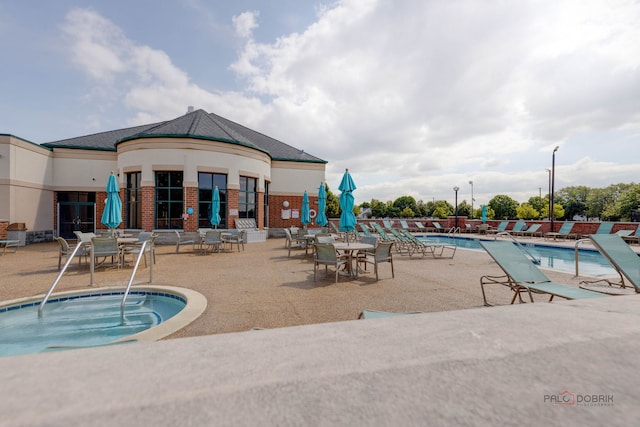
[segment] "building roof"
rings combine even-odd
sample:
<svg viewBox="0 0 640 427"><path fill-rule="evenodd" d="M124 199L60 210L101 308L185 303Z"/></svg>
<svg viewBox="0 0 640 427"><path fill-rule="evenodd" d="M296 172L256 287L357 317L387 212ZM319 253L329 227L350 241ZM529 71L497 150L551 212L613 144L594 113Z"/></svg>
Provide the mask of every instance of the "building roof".
<svg viewBox="0 0 640 427"><path fill-rule="evenodd" d="M70 148L115 151L118 143L141 138L187 138L211 140L241 145L267 153L274 160L326 163L328 162L282 142L217 115L199 109L172 120L78 137L44 143L43 146L51 148Z"/></svg>

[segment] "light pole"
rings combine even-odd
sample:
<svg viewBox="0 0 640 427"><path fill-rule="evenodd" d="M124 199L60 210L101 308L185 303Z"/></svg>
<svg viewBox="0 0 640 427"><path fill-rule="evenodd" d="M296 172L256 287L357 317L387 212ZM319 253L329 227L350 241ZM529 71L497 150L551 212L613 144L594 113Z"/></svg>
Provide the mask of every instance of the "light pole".
<svg viewBox="0 0 640 427"><path fill-rule="evenodd" d="M458 229L458 207L457 196L459 189L459 187L455 186L453 189L455 193L455 228Z"/></svg>
<svg viewBox="0 0 640 427"><path fill-rule="evenodd" d="M473 186L473 181L471 180L470 179L469 183L471 186L471 200L472 204L471 209L471 218L469 219L473 219L474 211L474 203Z"/></svg>
<svg viewBox="0 0 640 427"><path fill-rule="evenodd" d="M551 169L546 168L545 170L548 172L548 198L549 196L548 217L550 220L551 216Z"/></svg>
<svg viewBox="0 0 640 427"><path fill-rule="evenodd" d="M554 228L555 215L554 208L554 201L555 167L555 154L559 147L560 146L556 146L553 151L552 155L552 159L551 182L550 204L551 210L550 209L551 228L551 232L555 231Z"/></svg>

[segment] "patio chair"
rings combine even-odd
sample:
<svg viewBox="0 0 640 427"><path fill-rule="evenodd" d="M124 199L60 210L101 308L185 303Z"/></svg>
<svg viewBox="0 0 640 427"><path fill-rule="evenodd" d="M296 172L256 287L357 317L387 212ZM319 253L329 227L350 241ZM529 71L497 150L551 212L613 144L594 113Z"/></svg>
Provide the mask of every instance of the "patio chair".
<svg viewBox="0 0 640 427"><path fill-rule="evenodd" d="M333 266L335 269L335 281L337 284L340 267L346 265L347 261L344 257L339 255L332 243L314 243L314 283L316 280L318 267L319 269L321 265L325 265L325 276L328 275L328 266Z"/></svg>
<svg viewBox="0 0 640 427"><path fill-rule="evenodd" d="M303 240L297 240L299 239L293 237L290 230L286 228L284 229L285 233L285 236L287 240L287 244L285 245L288 249L288 257L290 257L291 251L293 249L306 249L306 238Z"/></svg>
<svg viewBox="0 0 640 427"><path fill-rule="evenodd" d="M373 254L366 254L366 257L361 261L367 264L373 264L376 276L376 280L379 280L378 269L378 265L382 263L390 263L391 267L392 279L394 276L394 272L393 259L391 250L395 242L380 242L375 248Z"/></svg>
<svg viewBox="0 0 640 427"><path fill-rule="evenodd" d="M156 264L155 247L155 240L158 235L152 232L140 232L137 237L139 241L131 245L125 246L122 253L122 260L124 264L127 253L135 256L139 255L142 247L143 242L147 242L143 253L145 268L147 267L147 253L150 257L150 262Z"/></svg>
<svg viewBox="0 0 640 427"><path fill-rule="evenodd" d="M605 294L591 291L553 282L539 269L510 241L479 241L480 244L504 272L504 276L482 276L480 280L481 288L485 306L490 306L486 298L485 285L490 284L498 284L509 288L515 293L510 303L513 304L518 297L520 303L524 303L521 293L528 293L530 301L534 303L533 294L550 294L549 303L556 296L567 299L580 299L604 297Z"/></svg>
<svg viewBox="0 0 640 427"><path fill-rule="evenodd" d="M176 253L179 253L179 250L181 245L191 244L192 246L192 250L195 250L195 247L196 241L192 239L185 236L184 235L184 234L177 230L174 230L175 233L177 237L176 248Z"/></svg>
<svg viewBox="0 0 640 427"><path fill-rule="evenodd" d="M11 253L16 253L20 243L20 240L10 239L2 239L4 240L0 240L0 248L2 248L2 253L1 251L0 255L4 255L6 252L8 248L13 248L13 252Z"/></svg>
<svg viewBox="0 0 640 427"><path fill-rule="evenodd" d="M58 271L61 270L61 261L63 256L67 257L67 261L73 250L65 239L61 237L57 237L55 238L59 245ZM78 256L79 264L81 263L83 256L86 260L89 255L89 249L86 247L80 247L76 253L76 256Z"/></svg>
<svg viewBox="0 0 640 427"><path fill-rule="evenodd" d="M221 239L225 244L229 244L231 251L233 250L233 244L237 245L238 252L240 252L240 247L242 247L243 252L245 248L244 243L246 232L245 228L239 230L229 230L229 234L222 235Z"/></svg>
<svg viewBox="0 0 640 427"><path fill-rule="evenodd" d="M544 239L546 240L552 237L554 241L557 238L562 238L564 239L572 237L576 237L576 233L571 233L574 223L572 222L565 222L561 227L558 232L548 232L544 233Z"/></svg>
<svg viewBox="0 0 640 427"><path fill-rule="evenodd" d="M97 259L102 258L102 261L96 265L101 265L105 263L107 258L111 256L111 263L116 264L118 268L121 266L122 257L122 253L115 237L93 237L91 240L91 247L90 256L93 258L94 266Z"/></svg>
<svg viewBox="0 0 640 427"><path fill-rule="evenodd" d="M205 252L210 251L214 252L219 252L223 244L221 236L222 230L210 230L206 232L205 237L201 240L204 247Z"/></svg>
<svg viewBox="0 0 640 427"><path fill-rule="evenodd" d="M638 255L620 236L613 234L595 234L590 236L590 238L593 244L615 269L620 277L620 283L613 283L608 280L604 280L610 285L616 285L623 289L627 287L624 278L634 287L636 293L640 293L640 259Z"/></svg>

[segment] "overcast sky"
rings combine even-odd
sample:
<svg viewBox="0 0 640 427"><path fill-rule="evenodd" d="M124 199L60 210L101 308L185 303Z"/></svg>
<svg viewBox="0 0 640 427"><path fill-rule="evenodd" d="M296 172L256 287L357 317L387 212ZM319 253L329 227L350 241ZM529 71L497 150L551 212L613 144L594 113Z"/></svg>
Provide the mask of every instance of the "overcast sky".
<svg viewBox="0 0 640 427"><path fill-rule="evenodd" d="M375 198L385 201L407 194L424 201L444 199L454 203L454 186L459 186L458 200L470 201L472 180L476 207L497 194L507 194L521 202L548 190L553 147L560 146L556 154L555 189L576 185L602 187L621 182L639 182L640 160L640 2L631 0L533 0L529 1L427 0L347 0L331 2L295 0L182 0L70 1L0 0L0 131L39 143L179 117L191 106L226 117L328 161L327 182L335 194L344 168L349 168L357 187L356 204Z"/></svg>

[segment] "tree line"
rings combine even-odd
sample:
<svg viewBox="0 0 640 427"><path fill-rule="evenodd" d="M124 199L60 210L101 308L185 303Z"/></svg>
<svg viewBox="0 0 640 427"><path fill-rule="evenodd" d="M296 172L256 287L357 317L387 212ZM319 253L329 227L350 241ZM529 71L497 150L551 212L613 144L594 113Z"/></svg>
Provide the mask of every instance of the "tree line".
<svg viewBox="0 0 640 427"><path fill-rule="evenodd" d="M609 221L631 221L634 211L640 208L640 184L630 183L612 184L605 188L592 188L585 186L574 186L562 188L554 193L554 212L556 220L571 220L576 217ZM417 201L411 196L400 196L396 200L385 202L375 199L355 207L354 212L358 215L364 210L369 209L367 216L378 218L419 218L426 217L445 218L455 215L455 206L444 200L440 200L425 202L421 200ZM549 195L531 197L526 201L521 203L506 195L500 194L493 197L486 206L488 219L514 219L537 220L549 218ZM471 205L465 199L458 203L458 215L473 218L480 218L482 214L482 207L476 205L473 214ZM339 198L332 193L326 184L327 196L327 216L337 218L340 214Z"/></svg>

